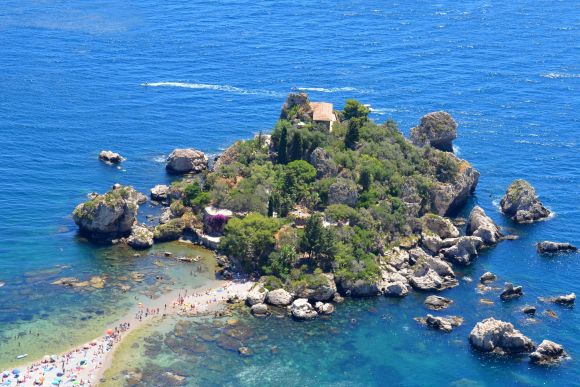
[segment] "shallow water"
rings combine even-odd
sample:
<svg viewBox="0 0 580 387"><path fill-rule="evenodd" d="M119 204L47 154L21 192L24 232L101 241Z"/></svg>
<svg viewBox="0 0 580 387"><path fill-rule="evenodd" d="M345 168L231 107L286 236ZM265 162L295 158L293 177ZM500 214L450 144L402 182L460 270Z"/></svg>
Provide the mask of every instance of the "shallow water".
<svg viewBox="0 0 580 387"><path fill-rule="evenodd" d="M129 310L132 300L110 287L90 292L50 286L49 280L70 274L85 278L93 274L113 276L139 268L141 261L107 248L96 248L78 239L69 213L91 191L103 192L116 182L132 184L144 192L155 184L171 182L163 168L163 159L173 148L192 146L213 154L236 140L273 126L286 93L299 88L308 91L313 99L334 102L338 108L351 96L371 105L375 120L395 119L406 134L425 112L442 109L450 111L460 124L456 150L483 174L473 202L482 206L496 221L523 236L519 241L505 242L485 254L466 274L475 280L487 269L499 274L499 282L508 281L524 285L525 299L508 304L497 303L491 307L480 306L473 282L444 293L456 299L456 312L466 318L465 326L447 337L420 329L411 318L425 313L415 295L393 308L387 300L368 301L396 316L394 322L385 326L356 303L338 314L361 313L360 326L347 335L357 338L345 346L342 339L314 338L294 348L291 340L283 340L288 349L272 367L257 354L244 368L235 354L216 352L212 359L237 364L235 381L252 380L253 374L290 375L286 381L301 380L308 384L358 384L447 384L465 378L487 384L571 384L579 380L580 326L576 311L552 307L560 317L554 321L540 314L538 324L525 322L517 310L523 303L538 303L535 297L573 291L580 294L578 254L545 259L534 252L534 242L545 238L580 243L577 221L580 212L579 99L580 71L578 8L574 1L506 2L468 1L410 2L360 1L343 2L239 1L211 2L141 1L132 3L109 0L99 2L7 0L0 15L0 186L0 281L7 284L0 288L0 335L8 339L37 326L44 336L83 341L90 330L101 331L111 320ZM487 361L468 351L465 336L476 320L492 315L508 319L537 341L547 337L563 344L574 358L556 369L535 369L522 362ZM514 226L494 206L512 178L528 178L556 216L549 221L527 226ZM127 157L120 170L101 164L95 159L102 148L111 148ZM0 343L0 369L14 363L13 355L24 351L4 339ZM278 328L290 332L312 326L324 326L324 321L297 325L277 319ZM65 344L60 340L47 340L45 351L55 352ZM314 351L326 347L328 361ZM434 349L431 357L422 348ZM52 275L58 265L66 268Z"/></svg>

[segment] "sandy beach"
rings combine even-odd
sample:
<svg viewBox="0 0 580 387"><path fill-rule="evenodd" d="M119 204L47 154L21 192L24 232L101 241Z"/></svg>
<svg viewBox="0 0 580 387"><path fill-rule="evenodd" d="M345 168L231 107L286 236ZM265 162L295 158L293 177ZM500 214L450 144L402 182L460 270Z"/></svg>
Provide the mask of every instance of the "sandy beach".
<svg viewBox="0 0 580 387"><path fill-rule="evenodd" d="M133 330L145 323L172 314L181 314L189 316L212 313L221 308L227 299L234 296L243 298L254 283L250 281L215 281L212 285L200 288L175 290L155 300L145 303L140 303L130 310L126 316L105 329L102 336L60 355L47 355L42 359L38 359L23 366L6 370L2 373L0 386L97 386L106 369L110 366L119 343Z"/></svg>

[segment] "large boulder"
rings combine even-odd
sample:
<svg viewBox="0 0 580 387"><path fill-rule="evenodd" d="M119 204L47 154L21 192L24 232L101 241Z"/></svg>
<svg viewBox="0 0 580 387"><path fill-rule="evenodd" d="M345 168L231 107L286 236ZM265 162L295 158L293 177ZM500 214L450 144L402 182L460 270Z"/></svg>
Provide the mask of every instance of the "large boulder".
<svg viewBox="0 0 580 387"><path fill-rule="evenodd" d="M166 168L168 172L179 174L191 172L194 173L198 173L206 169L208 165L208 157L202 152L192 148L187 148L185 149L176 149L168 156L166 163Z"/></svg>
<svg viewBox="0 0 580 387"><path fill-rule="evenodd" d="M277 306L287 306L292 302L293 298L292 294L281 288L280 289L276 289L268 292L266 298L267 303Z"/></svg>
<svg viewBox="0 0 580 387"><path fill-rule="evenodd" d="M308 285L298 287L295 292L298 298L305 298L314 301L327 301L332 299L337 290L335 282L334 275L330 273L324 273L317 276L316 281L306 284Z"/></svg>
<svg viewBox="0 0 580 387"><path fill-rule="evenodd" d="M154 241L154 234L150 229L145 226L141 225L137 225L132 228L131 234L127 240L127 244L135 249L146 249L152 246Z"/></svg>
<svg viewBox="0 0 580 387"><path fill-rule="evenodd" d="M258 303L251 306L251 312L254 316L261 317L268 315L269 311L267 305L262 303Z"/></svg>
<svg viewBox="0 0 580 387"><path fill-rule="evenodd" d="M246 299L246 303L250 306L252 306L256 304L263 304L265 301L266 297L268 293L268 290L264 288L262 284L256 284L248 293Z"/></svg>
<svg viewBox="0 0 580 387"><path fill-rule="evenodd" d="M574 304L575 302L576 297L575 293L569 293L571 294L559 295L554 297L542 298L541 299L545 301L551 302L562 305L569 306Z"/></svg>
<svg viewBox="0 0 580 387"><path fill-rule="evenodd" d="M339 178L329 187L328 200L329 204L343 204L351 206L354 206L358 200L359 195L357 185L353 180L341 178Z"/></svg>
<svg viewBox="0 0 580 387"><path fill-rule="evenodd" d="M443 239L450 238L454 238L459 237L460 234L458 230L449 219L443 217L435 214L426 214L422 219L423 227Z"/></svg>
<svg viewBox="0 0 580 387"><path fill-rule="evenodd" d="M416 290L425 291L439 291L456 286L458 285L458 281L454 278L450 276L444 276L438 273L434 267L426 263L423 263L415 270L411 277L409 282Z"/></svg>
<svg viewBox="0 0 580 387"><path fill-rule="evenodd" d="M454 158L459 164L459 168L457 172L449 181L443 182L435 182L433 187L430 191L432 204L432 211L440 215L453 215L461 209L478 184L480 173L465 160L460 160L450 153L447 157Z"/></svg>
<svg viewBox="0 0 580 387"><path fill-rule="evenodd" d="M436 317L430 314L423 318L415 318L415 320L424 325L432 329L438 330L447 333L452 331L456 327L460 326L464 322L463 318L458 316Z"/></svg>
<svg viewBox="0 0 580 387"><path fill-rule="evenodd" d="M331 314L333 313L335 309L333 304L329 303L325 303L318 301L320 302L316 302L315 307L316 311L320 314Z"/></svg>
<svg viewBox="0 0 580 387"><path fill-rule="evenodd" d="M408 287L408 281L400 275L398 275L402 278L384 282L381 288L384 296L389 297L402 297L406 296L409 292Z"/></svg>
<svg viewBox="0 0 580 387"><path fill-rule="evenodd" d="M466 234L476 236L481 238L484 244L489 245L493 245L497 243L502 236L500 229L480 206L475 206L472 210L467 221L466 228Z"/></svg>
<svg viewBox="0 0 580 387"><path fill-rule="evenodd" d="M511 183L502 199L500 203L502 211L517 223L529 223L546 218L550 215L550 211L543 206L538 197L535 190L530 183L525 180L520 179Z"/></svg>
<svg viewBox="0 0 580 387"><path fill-rule="evenodd" d="M454 302L450 299L444 297L432 295L430 295L425 299L424 304L428 309L435 310L439 310L446 309L447 307L453 303Z"/></svg>
<svg viewBox="0 0 580 387"><path fill-rule="evenodd" d="M289 93L287 97L285 102L282 107L280 118L292 121L312 122L313 118L313 110L310 103L307 93Z"/></svg>
<svg viewBox="0 0 580 387"><path fill-rule="evenodd" d="M500 295L500 299L503 301L507 301L511 300L515 298L518 298L523 296L523 290L522 286L515 286L511 283L506 283L504 287L504 289Z"/></svg>
<svg viewBox="0 0 580 387"><path fill-rule="evenodd" d="M370 297L379 295L381 293L380 288L380 284L375 281L363 279L357 279L355 280L343 278L339 278L338 283L340 288L343 293L349 296L356 297Z"/></svg>
<svg viewBox="0 0 580 387"><path fill-rule="evenodd" d="M164 202L167 201L168 197L169 197L170 189L167 185L157 185L150 189L150 196L152 200L160 202Z"/></svg>
<svg viewBox="0 0 580 387"><path fill-rule="evenodd" d="M536 348L536 350L529 355L531 362L537 364L544 364L546 365L558 363L562 360L567 358L568 356L563 347L556 343L549 340L543 340L541 344Z"/></svg>
<svg viewBox="0 0 580 387"><path fill-rule="evenodd" d="M92 199L77 206L73 212L73 219L82 234L94 240L109 242L115 239L129 236L136 219L139 203L142 202L142 194L138 193L133 187L115 185L113 189L105 194L101 195L95 195Z"/></svg>
<svg viewBox="0 0 580 387"><path fill-rule="evenodd" d="M469 340L472 346L477 349L484 352L489 352L514 354L528 352L532 351L535 347L531 339L525 336L510 323L492 318L489 318L477 323L469 335Z"/></svg>
<svg viewBox="0 0 580 387"><path fill-rule="evenodd" d="M464 236L458 238L453 246L446 248L442 249L441 251L445 257L455 263L463 265L470 265L475 257L478 255L478 249L483 245L483 241L480 237L474 236Z"/></svg>
<svg viewBox="0 0 580 387"><path fill-rule="evenodd" d="M300 298L295 300L289 308L291 313L294 318L302 320L307 320L315 318L318 314L312 305L308 301L308 299Z"/></svg>
<svg viewBox="0 0 580 387"><path fill-rule="evenodd" d="M566 243L547 241L538 242L536 246L539 253L542 254L554 254L562 252L574 252L578 250L578 248L570 243Z"/></svg>
<svg viewBox="0 0 580 387"><path fill-rule="evenodd" d="M99 154L99 158L100 160L110 164L116 164L120 163L125 160L119 153L116 153L109 150L102 150Z"/></svg>
<svg viewBox="0 0 580 387"><path fill-rule="evenodd" d="M452 142L457 136L457 124L448 112L441 111L436 112L431 112L423 116L421 119L420 125L411 129L410 136L412 143L418 146L422 146L429 145L434 148L444 151L453 152Z"/></svg>
<svg viewBox="0 0 580 387"><path fill-rule="evenodd" d="M480 282L483 284L488 284L496 280L497 278L498 277L494 274L490 272L485 272L480 278Z"/></svg>
<svg viewBox="0 0 580 387"><path fill-rule="evenodd" d="M323 149L323 148L319 147L313 150L309 159L310 163L314 166L317 172L317 178L321 178L332 177L336 176L338 169L336 164L330 155Z"/></svg>

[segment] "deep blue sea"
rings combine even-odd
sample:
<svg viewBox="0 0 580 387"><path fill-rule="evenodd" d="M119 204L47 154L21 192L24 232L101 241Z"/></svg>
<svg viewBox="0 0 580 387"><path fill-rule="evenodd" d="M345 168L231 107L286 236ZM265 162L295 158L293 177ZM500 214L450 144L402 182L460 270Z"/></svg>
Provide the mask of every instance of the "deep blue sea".
<svg viewBox="0 0 580 387"><path fill-rule="evenodd" d="M577 1L373 1L173 1L3 0L0 15L0 282L7 284L0 288L0 370L13 364L15 354L26 352L33 354L62 350L63 341L81 342L128 307L127 295L115 290L111 279L105 289L78 291L49 284L57 278L70 275L85 278L93 274L123 277L129 270L156 270L153 264L119 248L96 248L78 238L70 213L92 191L104 192L116 181L146 191L154 185L171 181L164 171L164 159L175 147L194 147L214 155L236 140L273 127L287 92L304 89L313 100L328 101L340 108L348 97L371 105L375 121L394 119L406 134L427 111L448 110L459 123L459 137L455 142L457 153L472 163L482 175L472 202L481 205L495 221L522 237L517 241L504 241L463 272L462 285L443 294L456 300L447 313L465 316L465 325L448 335L427 331L411 318L428 313L422 306L423 295L414 294L400 301L380 299L348 303L331 320L299 325L288 320L246 321L258 332L267 331L280 350L276 357L256 343L257 356L241 361L237 354L213 347L190 363L190 384L273 385L561 385L580 385L580 318L577 310L540 303L536 297L580 291L580 254L544 258L535 254L535 241L549 239L580 244L580 9ZM573 358L557 368L530 367L526 359L491 359L470 351L466 336L476 322L489 315L508 320L538 343L545 338L561 343ZM507 185L515 178L527 178L556 217L533 225L516 226L503 217L496 206ZM500 284L507 281L525 286L523 299L502 305L495 293L480 295L474 290L479 276L488 269L498 275ZM96 160L100 149L113 149L128 158L118 170ZM527 320L519 310L524 303L538 305L537 319ZM227 370L209 368L204 359L228 365ZM478 303L481 297L496 300L493 306ZM557 312L557 319L544 315L546 308ZM337 334L325 334L332 323ZM135 286L136 294L152 291ZM32 337L37 330L45 340Z"/></svg>

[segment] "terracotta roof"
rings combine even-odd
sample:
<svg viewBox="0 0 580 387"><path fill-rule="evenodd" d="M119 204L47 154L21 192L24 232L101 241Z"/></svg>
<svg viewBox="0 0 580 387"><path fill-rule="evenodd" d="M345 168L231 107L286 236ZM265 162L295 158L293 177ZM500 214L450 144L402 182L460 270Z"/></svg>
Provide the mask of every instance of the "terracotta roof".
<svg viewBox="0 0 580 387"><path fill-rule="evenodd" d="M331 103L321 102L311 102L311 107L313 110L313 120L316 121L329 121L327 122L335 121L333 110L333 106Z"/></svg>

